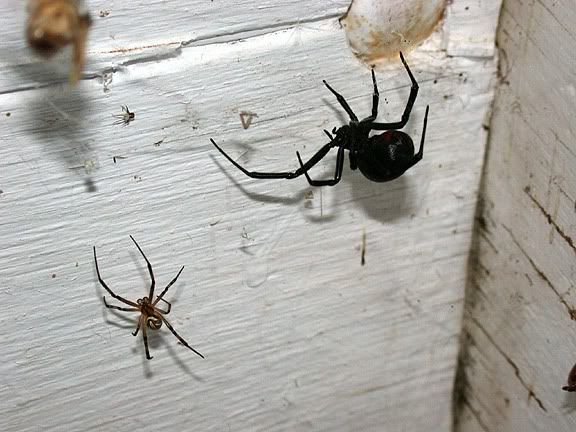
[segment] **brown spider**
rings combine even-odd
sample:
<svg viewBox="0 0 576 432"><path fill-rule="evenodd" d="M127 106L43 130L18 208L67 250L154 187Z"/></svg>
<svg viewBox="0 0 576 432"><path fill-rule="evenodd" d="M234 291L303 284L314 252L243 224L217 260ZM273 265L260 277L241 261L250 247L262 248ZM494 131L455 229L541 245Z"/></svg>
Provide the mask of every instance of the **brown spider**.
<svg viewBox="0 0 576 432"><path fill-rule="evenodd" d="M151 284L148 296L138 299L135 303L120 296L114 293L101 278L98 265L95 245L93 248L96 269L99 282L113 298L131 306L127 308L107 304L104 295L103 300L106 307L112 309L129 312L140 312L140 316L138 320L137 328L132 334L136 336L141 327L145 347L146 357L149 360L153 358L149 353L147 334L147 328L154 330L159 330L164 323L179 341L185 346L201 357L205 357L189 345L174 329L164 316L170 312L172 304L162 298L173 284L174 284L184 269L183 265L178 273L169 283L159 296L153 301L155 285L155 280L151 264L142 250L131 234L130 237L146 261L151 279ZM157 305L160 300L168 305L167 311L160 309Z"/></svg>

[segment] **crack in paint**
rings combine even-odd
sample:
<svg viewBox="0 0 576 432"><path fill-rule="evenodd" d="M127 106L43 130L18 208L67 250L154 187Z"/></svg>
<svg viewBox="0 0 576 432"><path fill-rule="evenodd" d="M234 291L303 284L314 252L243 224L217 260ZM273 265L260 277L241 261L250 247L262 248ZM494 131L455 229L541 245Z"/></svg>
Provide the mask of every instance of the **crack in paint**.
<svg viewBox="0 0 576 432"><path fill-rule="evenodd" d="M511 236L512 240L528 261L531 265L540 278L545 281L547 285L551 288L558 297L563 305L565 306L572 320L576 320L576 309L570 306L545 274L536 264L530 257L524 249L522 248L510 229L502 223L502 226L508 233Z"/></svg>
<svg viewBox="0 0 576 432"><path fill-rule="evenodd" d="M521 376L519 367L515 363L496 342L490 335L477 319L472 316L470 318L479 329L483 332L485 336L496 349L504 358L513 369L516 376L523 387L527 390L528 394L528 400L534 399L543 411L548 412L540 398L537 397L534 391L532 386L527 384Z"/></svg>
<svg viewBox="0 0 576 432"><path fill-rule="evenodd" d="M536 199L530 192L531 190L530 186L525 186L524 191L526 194L538 208L546 218L549 224L553 226L557 232L568 244L572 249L575 254L576 252L576 246L575 246L572 238L563 232L560 228L555 222L552 217Z"/></svg>

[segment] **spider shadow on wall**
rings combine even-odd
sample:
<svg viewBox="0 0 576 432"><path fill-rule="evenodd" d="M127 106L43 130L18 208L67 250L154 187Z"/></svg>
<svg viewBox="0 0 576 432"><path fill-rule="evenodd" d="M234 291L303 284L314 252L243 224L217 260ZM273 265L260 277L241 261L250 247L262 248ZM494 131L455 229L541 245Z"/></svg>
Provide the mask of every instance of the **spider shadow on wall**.
<svg viewBox="0 0 576 432"><path fill-rule="evenodd" d="M229 167L217 160L217 157L211 154L211 157L220 170L233 184L243 195L253 201L264 203L273 203L288 206L293 206L299 204L304 200L306 193L304 189L293 196L284 196L252 192L241 184L236 178L235 173L231 173Z"/></svg>
<svg viewBox="0 0 576 432"><path fill-rule="evenodd" d="M37 95L29 104L26 110L28 117L27 122L33 126L28 129L29 134L34 135L41 144L48 155L62 161L68 170L75 175L85 173L83 180L87 192L96 192L97 188L90 171L97 166L96 157L88 136L90 129L86 130L86 117L91 105L82 90L69 88L67 83L56 85L37 91Z"/></svg>
<svg viewBox="0 0 576 432"><path fill-rule="evenodd" d="M217 156L210 154L212 159L222 173L231 181L235 188L250 200L263 203L271 203L289 206L302 206L304 217L314 223L326 223L336 219L341 208L342 196L339 190L343 188L345 182L351 185L349 189L352 201L359 204L367 216L374 220L386 223L400 219L414 213L420 205L424 189L420 190L418 186L425 185L427 181L420 181L420 177L428 175L423 163L419 164L411 170L414 174L404 175L390 182L379 183L368 180L357 170L351 171L346 160L340 184L332 187L313 187L308 184L304 176L291 180L274 179L256 181L283 182L300 182L301 190L291 196L252 192L249 188L243 185L242 179L247 177L242 174L238 175L235 169L217 159ZM311 194L315 201L314 208L323 207L329 211L319 210L313 213L310 209L305 209L306 202ZM331 172L336 162L334 154L327 158L325 166L325 176ZM327 195L328 201L324 207L322 195Z"/></svg>
<svg viewBox="0 0 576 432"><path fill-rule="evenodd" d="M86 118L90 106L87 102L87 97L80 87L71 87L68 78L69 65L66 59L69 53L66 49L49 61L43 61L34 56L35 61L29 64L22 64L21 60L14 60L14 66L12 70L19 76L19 81L24 82L27 88L33 88L32 98L22 98L28 103L24 110L25 116L20 124L26 127L24 134L36 136L48 155L56 155L58 160L62 161L71 173L78 174L79 170L86 171L83 181L87 192L93 192L97 190L86 162L94 159L94 153L85 132ZM30 56L29 49L20 50L25 59Z"/></svg>
<svg viewBox="0 0 576 432"><path fill-rule="evenodd" d="M352 200L360 205L366 214L372 219L385 223L392 222L414 213L419 206L418 202L420 193L414 193L405 175L393 181L385 183L372 183L356 171L351 171L348 166L344 166L343 181L350 183ZM312 187L303 179L293 180L302 182L302 189L296 194L292 196L284 196L252 192L233 176L230 170L212 156L217 166L239 191L250 200L263 203L273 203L288 206L302 205L303 209L310 190L317 201L324 200L320 197L324 190L331 190L330 202L324 208L329 210L326 214L324 210L318 211L314 214L307 208L303 213L305 218L314 223L325 223L335 220L340 209L338 189L341 185L330 187ZM269 180L278 182L290 180ZM318 208L325 204L316 204Z"/></svg>
<svg viewBox="0 0 576 432"><path fill-rule="evenodd" d="M568 414L573 414L576 410L576 392L572 392L570 393L566 393L564 396L564 401L562 405L563 411Z"/></svg>
<svg viewBox="0 0 576 432"><path fill-rule="evenodd" d="M165 346L168 354L183 372L190 376L195 380L199 382L204 382L204 379L200 376L194 373L182 359L180 354L177 353L177 349L175 349L167 339L167 335L160 331L154 331L149 334L148 339L148 343L151 350L157 351L161 346ZM132 353L136 356L140 356L142 363L144 378L152 378L156 375L152 370L151 366L153 365L152 361L146 359L141 338L138 338L140 343L132 346ZM177 348L181 346L180 342L176 342ZM153 360L156 360L156 355ZM186 354L183 350L182 353Z"/></svg>

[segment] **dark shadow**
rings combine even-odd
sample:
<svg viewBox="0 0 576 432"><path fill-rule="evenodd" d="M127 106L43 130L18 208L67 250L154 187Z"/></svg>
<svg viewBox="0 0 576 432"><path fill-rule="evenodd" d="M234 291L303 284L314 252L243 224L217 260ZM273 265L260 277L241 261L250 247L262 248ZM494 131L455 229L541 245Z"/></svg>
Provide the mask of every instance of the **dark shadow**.
<svg viewBox="0 0 576 432"><path fill-rule="evenodd" d="M23 119L23 124L29 124L28 129L23 131L35 136L38 142L43 143L46 154L52 157L56 156L66 167L70 173L75 174L85 186L87 192L97 192L97 186L91 176L91 170L97 168L97 161L96 156L89 142L83 122L90 107L85 94L78 88L71 88L66 84L52 86L42 91L38 91L35 99L31 101L26 111L28 118Z"/></svg>
<svg viewBox="0 0 576 432"><path fill-rule="evenodd" d="M246 189L239 183L235 179L221 163L217 160L215 156L211 154L210 156L218 167L242 194L254 201L265 203L273 203L291 206L295 205L303 201L306 192L304 190L300 192L295 196L291 197L278 196L251 192ZM230 164L232 169L238 172L239 175L245 178L250 178L246 176L235 167ZM286 181L290 181L292 180L278 179L272 179L271 181L275 181L279 182ZM299 179L293 179L297 181ZM261 181L267 181L266 179Z"/></svg>
<svg viewBox="0 0 576 432"><path fill-rule="evenodd" d="M167 344L167 349L170 355L178 366L187 374L199 382L204 382L204 379L200 376L192 372L176 352L176 350L169 344ZM193 356L195 360L200 361L204 361L206 360L201 358L178 342L177 345L181 346Z"/></svg>
<svg viewBox="0 0 576 432"><path fill-rule="evenodd" d="M0 94L11 92L15 90L23 91L28 90L55 87L67 84L70 69L69 52L63 52L58 54L52 59L46 60L39 56L33 55L27 47L17 46L15 50L0 48L0 55L6 62L1 72L7 75L17 76L20 85L15 88L5 89L0 89Z"/></svg>
<svg viewBox="0 0 576 432"><path fill-rule="evenodd" d="M124 312L108 308L102 303L104 323L123 329L130 329L131 332L135 331L140 313L136 311L134 312ZM120 319L126 323L130 322L130 325L126 325L120 324L116 321L113 321L108 318L108 314L112 314L116 319ZM122 304L122 307L127 306L127 305Z"/></svg>
<svg viewBox="0 0 576 432"><path fill-rule="evenodd" d="M353 200L361 205L370 218L386 223L400 219L415 213L419 206L407 179L402 176L390 182L376 183L365 178L358 170L352 172L349 168L348 161L346 161L342 177L341 183L347 181L351 184ZM289 197L271 195L251 192L243 187L222 164L211 155L214 161L219 168L241 193L251 200L264 203L275 203L289 206L302 205L310 191L317 197L323 193L320 189L329 189L338 188L341 184L330 187L311 187L303 177L290 180L276 179L261 181L302 181L304 189L295 196ZM338 201L338 194L334 193L332 202L324 204L322 198L314 198L319 200L321 206L330 209L330 213L324 213L322 209L319 215L304 211L303 216L308 220L315 223L324 223L332 221L338 216L338 209L343 203ZM419 163L411 169L418 169ZM246 177L243 173L239 172L241 176ZM233 165L232 169L237 170Z"/></svg>
<svg viewBox="0 0 576 432"><path fill-rule="evenodd" d="M576 410L576 392L566 392L562 391L565 393L564 400L563 404L562 405L563 411L568 414L573 414Z"/></svg>
<svg viewBox="0 0 576 432"><path fill-rule="evenodd" d="M407 179L403 176L389 182L379 183L371 182L365 178L358 172L353 172L346 178L352 185L351 189L354 202L362 206L367 216L374 220L377 220L383 223L389 223L406 217L413 213L411 190L407 185Z"/></svg>
<svg viewBox="0 0 576 432"><path fill-rule="evenodd" d="M305 183L308 187L308 193L312 194L315 202L320 207L314 213L307 211L303 211L302 213L305 219L312 223L324 223L332 221L337 218L339 210L339 202L337 190L339 185L323 187L317 187L311 186L304 180ZM343 177L350 175L350 170L345 164L342 176ZM334 191L335 189L336 193L327 194L325 191ZM328 195L332 196L330 202L326 201ZM319 177L320 178L328 178L327 174ZM325 208L330 209L329 213L324 211ZM332 162L335 164L335 158ZM308 173L313 176L312 172ZM311 177L315 179L317 177Z"/></svg>
<svg viewBox="0 0 576 432"><path fill-rule="evenodd" d="M339 127L348 124L350 121L347 114L346 114L338 103L331 100L326 97L322 97L322 101L334 114L337 120L333 127L326 129L330 131L335 127ZM327 91L328 90L324 87Z"/></svg>
<svg viewBox="0 0 576 432"><path fill-rule="evenodd" d="M175 363L187 374L199 382L205 381L198 375L193 372L181 358L168 340L172 335L167 328L168 333L161 333L165 327L164 326L159 330L147 329L148 344L150 355L154 358L150 360L147 359L145 353L145 348L142 336L138 334L139 343L131 349L134 355L139 355L142 359L143 369L145 378L151 378L155 375L151 369L152 363L156 358L157 354L154 353L161 347L165 346L168 353ZM181 347L199 360L203 360L194 353L183 346ZM181 343L175 342L179 345Z"/></svg>
<svg viewBox="0 0 576 432"><path fill-rule="evenodd" d="M142 343L141 350L142 352L138 353L140 356L142 360L142 364L144 375L145 378L150 379L154 377L154 373L152 371L150 367L150 362L153 360L148 360L145 355L144 351L144 347ZM133 352L138 351L135 349L133 349Z"/></svg>

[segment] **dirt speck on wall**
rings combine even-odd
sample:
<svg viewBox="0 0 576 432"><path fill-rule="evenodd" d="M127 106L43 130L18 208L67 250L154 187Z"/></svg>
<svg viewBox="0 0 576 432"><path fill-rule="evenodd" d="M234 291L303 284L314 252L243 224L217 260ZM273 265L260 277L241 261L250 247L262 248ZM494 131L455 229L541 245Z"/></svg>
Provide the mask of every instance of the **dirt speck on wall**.
<svg viewBox="0 0 576 432"><path fill-rule="evenodd" d="M376 63L385 59L397 56L399 51L409 51L428 37L434 30L444 15L446 0L353 0L351 5L345 16L340 20L346 31L348 41L353 52L363 61L367 63Z"/></svg>

